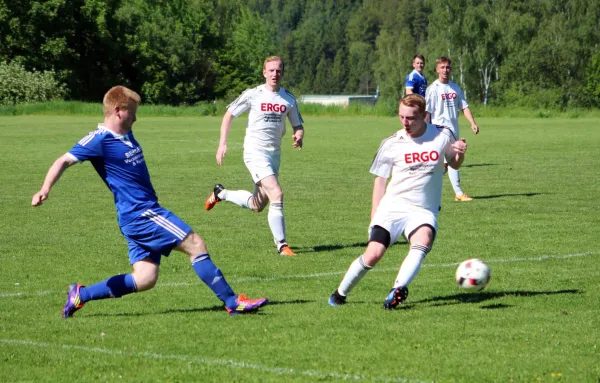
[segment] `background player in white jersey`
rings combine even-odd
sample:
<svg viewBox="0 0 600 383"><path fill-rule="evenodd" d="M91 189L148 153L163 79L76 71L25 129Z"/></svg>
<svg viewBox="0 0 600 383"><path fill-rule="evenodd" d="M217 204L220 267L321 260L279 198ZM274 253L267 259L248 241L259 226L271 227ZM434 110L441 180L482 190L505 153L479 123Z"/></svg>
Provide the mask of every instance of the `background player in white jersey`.
<svg viewBox="0 0 600 383"><path fill-rule="evenodd" d="M334 306L345 304L348 293L381 259L389 246L395 242L402 235L410 242L410 249L401 266L393 287L384 302L384 309L393 309L408 298L408 286L416 276L423 260L432 247L437 230L437 216L440 209L442 182L445 158L452 167L458 168L462 164L467 147L464 139L457 141L448 129L425 123L425 100L422 96L414 94L405 96L399 103L399 117L404 129L383 141L377 152L370 170L375 176L373 191L371 221L369 229L370 236L366 251L351 264L339 286L329 298L329 305ZM387 180L391 174L391 180L386 188Z"/></svg>
<svg viewBox="0 0 600 383"><path fill-rule="evenodd" d="M427 104L426 108L427 114L426 121L439 126L443 126L451 129L455 137L459 137L459 129L458 120L461 109L466 119L470 122L471 128L475 134L479 134L479 128L475 122L464 95L462 91L458 85L450 80L451 66L451 60L446 57L441 57L436 60L436 71L438 74L438 79L431 84L427 89L425 98ZM463 202L471 201L473 199L463 192L460 185L460 174L458 170L449 168L448 175L455 193L455 200Z"/></svg>
<svg viewBox="0 0 600 383"><path fill-rule="evenodd" d="M283 192L278 180L280 164L282 138L286 131L286 117L290 121L293 131L293 147L301 150L303 143L304 130L302 120L295 97L279 85L284 73L284 63L279 57L271 56L265 60L263 68L264 84L245 91L230 105L222 120L219 146L216 155L217 164L221 166L227 151L227 138L233 119L248 110L248 120L244 145L244 161L254 181L254 193L243 190L227 190L220 184L216 184L205 204L206 210L210 210L220 201L227 201L256 212L262 211L270 200L268 221L278 252L285 256L296 256L287 243L283 204Z"/></svg>
<svg viewBox="0 0 600 383"><path fill-rule="evenodd" d="M406 77L405 81L406 95L413 94L419 94L424 97L426 92L427 86L427 81L423 73L424 67L424 59L425 61L424 55L418 54L414 56L412 63L413 69Z"/></svg>
<svg viewBox="0 0 600 383"><path fill-rule="evenodd" d="M130 263L133 267L133 273L116 275L104 281L88 286L74 283L69 286L68 297L62 313L63 318L69 318L88 301L109 298L116 298L136 292L141 292L153 288L158 280L161 257L168 256L173 249L187 254L198 277L207 284L224 304L229 315L251 312L268 303L266 298L250 300L244 296L235 294L209 256L205 241L182 220L170 211L160 206L152 184L141 147L133 136L132 127L141 98L137 93L123 86L110 88L103 99L105 121L95 130L79 141L70 151L58 158L50 168L40 191L32 196L32 207L40 206L48 197L51 189L66 169L77 163L89 160L113 194L120 228L128 243Z"/></svg>

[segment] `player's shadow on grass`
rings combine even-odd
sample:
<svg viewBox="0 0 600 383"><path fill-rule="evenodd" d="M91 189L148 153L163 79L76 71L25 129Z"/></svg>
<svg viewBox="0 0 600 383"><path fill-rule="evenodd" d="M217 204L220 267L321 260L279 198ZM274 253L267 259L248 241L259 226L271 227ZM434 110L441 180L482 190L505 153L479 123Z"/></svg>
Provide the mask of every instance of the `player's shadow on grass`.
<svg viewBox="0 0 600 383"><path fill-rule="evenodd" d="M225 308L221 305L199 308L187 308L171 309L155 312L133 312L111 313L101 313L85 315L91 317L138 317L154 315L173 314L189 314L205 312L213 312L226 313ZM297 299L295 300L287 300L269 301L267 306L278 305L303 304L314 303L314 300L307 300ZM252 315L259 315L264 314L261 310L249 314Z"/></svg>
<svg viewBox="0 0 600 383"><path fill-rule="evenodd" d="M461 168L466 168L481 167L498 166L498 164L488 163L482 163L480 164L465 164L461 165Z"/></svg>
<svg viewBox="0 0 600 383"><path fill-rule="evenodd" d="M441 306L468 303L480 303L496 299L500 299L508 296L521 297L532 297L540 295L573 294L583 294L583 291L574 289L568 290L546 291L516 291L494 292L484 291L476 293L463 293L446 296L433 297L433 298L409 302L412 303L434 303L430 306ZM483 309L493 309L510 307L511 306L499 303L497 304L491 304L486 306L482 306Z"/></svg>
<svg viewBox="0 0 600 383"><path fill-rule="evenodd" d="M174 309L169 309L161 311L151 312L132 312L110 313L101 313L85 315L91 317L139 317L157 315L167 314L188 313L211 312L226 312L223 306L212 306L214 307L196 308Z"/></svg>
<svg viewBox="0 0 600 383"><path fill-rule="evenodd" d="M293 249L297 253L304 253L319 252L332 251L339 250L347 248L366 248L369 242L358 242L352 244L318 245L311 247L307 246L303 247L297 247ZM400 240L390 246L390 247L398 245L405 245L409 242L402 240Z"/></svg>
<svg viewBox="0 0 600 383"><path fill-rule="evenodd" d="M481 199L490 199L508 197L531 197L539 195L541 195L544 193L537 193L533 192L531 193L511 193L501 194L482 196L472 196L472 198L476 200Z"/></svg>
<svg viewBox="0 0 600 383"><path fill-rule="evenodd" d="M494 309L502 309L510 307L512 307L512 305L500 304L492 304L488 305L482 306L479 308L484 309L489 309L487 310Z"/></svg>
<svg viewBox="0 0 600 383"><path fill-rule="evenodd" d="M198 308L176 309L169 309L161 311L155 312L131 312L109 313L98 313L85 316L92 317L138 317L167 314L186 313L211 312L211 311L218 312L225 312L224 306L212 306L214 307Z"/></svg>

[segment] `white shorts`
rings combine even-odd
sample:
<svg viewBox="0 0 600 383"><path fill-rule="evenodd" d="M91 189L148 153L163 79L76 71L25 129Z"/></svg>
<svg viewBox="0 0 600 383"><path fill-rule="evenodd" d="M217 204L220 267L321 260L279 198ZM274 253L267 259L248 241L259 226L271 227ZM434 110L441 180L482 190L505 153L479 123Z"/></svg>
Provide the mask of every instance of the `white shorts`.
<svg viewBox="0 0 600 383"><path fill-rule="evenodd" d="M438 127L444 127L450 130L456 139L457 140L459 140L458 129L457 127L456 132L453 127L450 126L436 125ZM444 155L444 164L447 165L448 163L448 162Z"/></svg>
<svg viewBox="0 0 600 383"><path fill-rule="evenodd" d="M374 226L379 226L387 230L390 234L390 245L396 242L402 234L407 241L411 235L419 226L428 225L432 227L434 231L434 237L437 232L437 217L431 212L425 209L414 207L403 211L395 211L391 212L384 209L378 209L369 226L369 236Z"/></svg>
<svg viewBox="0 0 600 383"><path fill-rule="evenodd" d="M249 171L255 184L261 180L271 175L277 176L279 172L281 153L280 151L270 153L266 152L247 152L245 151L243 156L245 165Z"/></svg>

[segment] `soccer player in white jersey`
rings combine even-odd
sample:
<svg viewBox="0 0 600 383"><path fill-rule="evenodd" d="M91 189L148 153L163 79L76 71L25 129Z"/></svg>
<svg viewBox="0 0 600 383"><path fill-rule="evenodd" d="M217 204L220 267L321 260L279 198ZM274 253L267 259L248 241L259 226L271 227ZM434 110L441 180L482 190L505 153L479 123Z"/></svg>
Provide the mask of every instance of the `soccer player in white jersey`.
<svg viewBox="0 0 600 383"><path fill-rule="evenodd" d="M440 209L444 159L454 168L459 168L463 161L467 146L464 139L457 141L447 128L425 123L425 100L421 95L413 94L403 97L399 105L399 118L404 129L382 142L373 161L370 172L375 175L372 199L371 222L369 228L369 242L365 252L351 264L339 286L329 298L329 305L334 306L345 304L348 294L358 283L378 262L382 258L389 246L396 242L400 236L404 236L410 243L410 249L401 266L392 288L384 302L384 309L393 309L406 300L408 293L408 286L416 276L425 257L432 247L437 231L437 216Z"/></svg>
<svg viewBox="0 0 600 383"><path fill-rule="evenodd" d="M431 84L427 89L425 98L427 103L426 110L427 112L426 121L439 126L443 126L449 128L455 137L459 137L459 127L458 120L461 109L466 119L470 122L471 128L475 134L479 134L479 129L470 110L465 97L459 86L454 82L450 80L451 66L451 60L446 57L441 57L436 60L436 71L438 74L438 79ZM472 198L462 191L460 184L460 175L459 171L450 167L448 170L448 175L455 193L455 201L466 202L472 201Z"/></svg>
<svg viewBox="0 0 600 383"><path fill-rule="evenodd" d="M32 207L40 206L48 197L51 189L66 169L80 162L89 161L113 194L117 212L119 226L128 243L130 264L133 268L133 273L116 275L94 285L84 286L76 282L69 286L67 300L61 316L69 318L89 301L110 298L118 298L131 293L140 292L153 288L158 280L161 258L169 255L173 249L187 254L197 275L215 294L224 304L227 311L230 315L252 312L269 302L266 298L252 300L242 295L236 295L226 281L222 273L210 259L205 241L176 215L159 205L157 196L151 183L142 148L133 136L132 127L141 98L137 93L123 86L110 88L103 99L105 121L98 128L81 139L70 151L58 158L50 168L41 189L32 198Z"/></svg>
<svg viewBox="0 0 600 383"><path fill-rule="evenodd" d="M280 85L284 72L284 64L280 57L272 56L265 60L263 68L264 84L245 91L230 105L222 120L219 146L216 155L217 164L222 165L227 152L227 138L234 118L248 110L248 119L244 144L244 162L252 177L254 184L254 193L244 190L229 190L217 183L205 204L205 209L210 210L220 201L227 201L256 212L261 212L270 200L268 212L268 221L278 252L285 256L296 256L287 242L285 222L283 210L283 192L278 180L280 164L282 138L286 131L286 117L290 121L293 131L293 148L302 149L304 130L302 120L295 97Z"/></svg>

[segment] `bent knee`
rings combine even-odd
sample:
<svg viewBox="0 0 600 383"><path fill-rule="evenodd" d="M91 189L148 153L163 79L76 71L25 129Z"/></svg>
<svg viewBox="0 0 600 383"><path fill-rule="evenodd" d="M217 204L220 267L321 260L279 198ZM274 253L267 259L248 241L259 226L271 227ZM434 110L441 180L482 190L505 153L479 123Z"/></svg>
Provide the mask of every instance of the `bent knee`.
<svg viewBox="0 0 600 383"><path fill-rule="evenodd" d="M265 199L264 199L260 201L257 201L254 197L249 205L250 210L255 211L253 212L259 213L263 211L267 205L269 200Z"/></svg>
<svg viewBox="0 0 600 383"><path fill-rule="evenodd" d="M136 286L136 291L139 292L145 291L153 288L156 284L158 280L158 270L154 271L146 270L137 270L132 273Z"/></svg>
<svg viewBox="0 0 600 383"><path fill-rule="evenodd" d="M386 247L382 244L374 241L370 241L363 255L363 259L367 265L371 266L375 266L382 258L386 251Z"/></svg>
<svg viewBox="0 0 600 383"><path fill-rule="evenodd" d="M199 254L207 253L207 248L206 243L202 237L198 234L192 230L188 235L180 245L179 244L178 250L182 251L188 255L188 256L193 257Z"/></svg>
<svg viewBox="0 0 600 383"><path fill-rule="evenodd" d="M195 232L192 232L190 236L190 245L196 248L201 247L205 247L206 245L205 241L204 240L200 235Z"/></svg>

